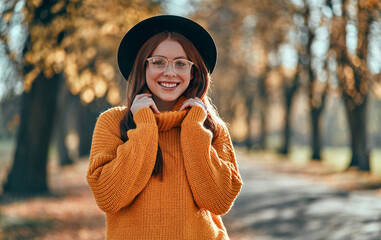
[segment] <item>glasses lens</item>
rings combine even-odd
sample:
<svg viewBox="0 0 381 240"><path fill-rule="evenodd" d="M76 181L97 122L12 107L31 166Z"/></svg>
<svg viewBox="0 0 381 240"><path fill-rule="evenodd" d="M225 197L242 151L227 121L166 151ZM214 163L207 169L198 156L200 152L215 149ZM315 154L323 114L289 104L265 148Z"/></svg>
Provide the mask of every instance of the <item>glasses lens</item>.
<svg viewBox="0 0 381 240"><path fill-rule="evenodd" d="M173 64L172 66L174 71L178 74L182 75L183 74L187 74L191 68L193 63L186 59L177 59L172 62L172 60L170 60ZM149 63L156 71L161 72L165 71L165 70L168 66L169 60L163 57L153 57L147 59Z"/></svg>
<svg viewBox="0 0 381 240"><path fill-rule="evenodd" d="M183 74L187 73L190 69L191 67L191 63L185 59L178 59L173 62L175 71L179 74Z"/></svg>
<svg viewBox="0 0 381 240"><path fill-rule="evenodd" d="M163 71L166 67L168 63L168 62L165 58L159 57L154 57L153 59L152 57L150 62L153 67L158 70Z"/></svg>

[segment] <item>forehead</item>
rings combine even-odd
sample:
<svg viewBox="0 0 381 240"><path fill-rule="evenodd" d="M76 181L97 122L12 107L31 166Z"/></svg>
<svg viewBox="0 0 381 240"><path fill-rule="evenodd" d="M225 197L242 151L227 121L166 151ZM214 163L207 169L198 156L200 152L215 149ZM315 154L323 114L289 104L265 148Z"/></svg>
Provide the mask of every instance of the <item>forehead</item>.
<svg viewBox="0 0 381 240"><path fill-rule="evenodd" d="M183 48L180 43L174 40L170 39L166 39L158 45L156 49L154 50L152 54L153 56L158 55L163 56L169 59L178 58L178 57L182 57L186 58L186 54Z"/></svg>

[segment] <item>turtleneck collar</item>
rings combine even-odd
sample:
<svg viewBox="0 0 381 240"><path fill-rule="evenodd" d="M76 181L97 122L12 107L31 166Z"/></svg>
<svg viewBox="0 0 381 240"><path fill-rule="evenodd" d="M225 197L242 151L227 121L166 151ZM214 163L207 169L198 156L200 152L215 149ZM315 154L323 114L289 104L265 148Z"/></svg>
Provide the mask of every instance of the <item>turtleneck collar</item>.
<svg viewBox="0 0 381 240"><path fill-rule="evenodd" d="M189 108L185 109L186 110L179 111L180 108L187 99L186 97L182 96L177 100L177 101L170 111L165 111L161 112L158 114L154 114L158 127L159 132L160 131L167 131L171 129L176 127L180 127L181 124L184 118L187 114L189 112Z"/></svg>

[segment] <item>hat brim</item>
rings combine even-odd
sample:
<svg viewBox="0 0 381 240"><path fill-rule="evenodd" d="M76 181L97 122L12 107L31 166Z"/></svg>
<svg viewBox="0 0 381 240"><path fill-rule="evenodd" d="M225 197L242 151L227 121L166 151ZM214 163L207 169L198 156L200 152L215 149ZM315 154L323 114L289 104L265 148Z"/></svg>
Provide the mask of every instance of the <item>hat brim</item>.
<svg viewBox="0 0 381 240"><path fill-rule="evenodd" d="M119 46L117 57L118 64L120 71L125 79L128 80L131 71L138 52L141 47L148 39L157 34L164 31L176 32L182 35L191 41L200 54L209 72L212 73L215 67L217 58L217 50L213 39L209 33L201 26L197 23L189 19L183 17L171 15L161 15L146 19L138 23L125 34Z"/></svg>

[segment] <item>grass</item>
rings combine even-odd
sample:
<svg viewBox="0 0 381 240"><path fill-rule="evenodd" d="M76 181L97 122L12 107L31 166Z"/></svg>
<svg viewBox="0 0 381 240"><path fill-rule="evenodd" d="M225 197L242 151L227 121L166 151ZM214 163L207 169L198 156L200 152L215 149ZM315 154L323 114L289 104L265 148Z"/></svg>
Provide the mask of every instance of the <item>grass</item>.
<svg viewBox="0 0 381 240"><path fill-rule="evenodd" d="M0 140L0 193L1 191L1 186L4 182L6 178L7 174L7 172L9 169L11 165L14 151L14 145L15 143L13 139L8 139L6 140Z"/></svg>
<svg viewBox="0 0 381 240"><path fill-rule="evenodd" d="M0 163L1 165L2 161L6 161L8 159L6 158L11 158L11 156L14 150L14 146L15 144L13 139L9 139L5 140L0 140Z"/></svg>
<svg viewBox="0 0 381 240"><path fill-rule="evenodd" d="M326 147L322 149L321 154L322 162L327 166L333 170L340 172L346 170L349 165L352 154L350 147ZM297 145L293 145L290 149L290 160L295 163L300 164L306 164L311 161L312 151L310 147L306 146ZM375 175L381 176L381 149L372 149L370 153L370 163L371 173Z"/></svg>
<svg viewBox="0 0 381 240"><path fill-rule="evenodd" d="M298 145L293 145L294 146L291 146L289 156L291 161L298 164L307 164L311 159L312 155L312 151L310 147Z"/></svg>
<svg viewBox="0 0 381 240"><path fill-rule="evenodd" d="M371 172L376 175L381 176L381 149L373 149L370 153L370 164Z"/></svg>
<svg viewBox="0 0 381 240"><path fill-rule="evenodd" d="M321 154L322 162L328 166L332 169L336 171L343 171L348 168L352 155L351 149L347 147L325 147L324 149L323 147Z"/></svg>

